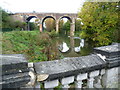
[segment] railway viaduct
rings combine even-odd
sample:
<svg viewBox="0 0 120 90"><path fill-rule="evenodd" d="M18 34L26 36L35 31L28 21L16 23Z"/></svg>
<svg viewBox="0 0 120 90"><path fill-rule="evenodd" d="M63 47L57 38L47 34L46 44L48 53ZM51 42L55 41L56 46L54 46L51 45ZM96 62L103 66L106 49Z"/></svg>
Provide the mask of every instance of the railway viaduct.
<svg viewBox="0 0 120 90"><path fill-rule="evenodd" d="M40 22L39 26L40 24L39 29L41 33L43 30L43 23L45 20L45 19L49 18L53 18L55 20L56 24L56 31L58 34L59 30L59 23L60 19L64 18L68 18L66 19L70 20L71 25L70 28L70 35L74 36L72 35L74 35L75 27L75 19L77 19L77 14L75 13L15 13L11 16L14 17L16 19L21 21L24 22L28 23L32 18L37 18L41 21Z"/></svg>

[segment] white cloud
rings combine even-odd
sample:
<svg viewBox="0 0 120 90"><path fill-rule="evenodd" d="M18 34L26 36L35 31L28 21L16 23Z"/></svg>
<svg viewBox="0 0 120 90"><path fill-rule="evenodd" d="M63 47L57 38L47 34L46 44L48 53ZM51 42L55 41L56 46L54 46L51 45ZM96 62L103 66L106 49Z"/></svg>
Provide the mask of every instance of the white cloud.
<svg viewBox="0 0 120 90"><path fill-rule="evenodd" d="M53 12L68 13L77 13L78 9L80 8L83 3L84 0L0 0L0 6L3 8L8 10L12 12L30 12L34 11L39 12Z"/></svg>

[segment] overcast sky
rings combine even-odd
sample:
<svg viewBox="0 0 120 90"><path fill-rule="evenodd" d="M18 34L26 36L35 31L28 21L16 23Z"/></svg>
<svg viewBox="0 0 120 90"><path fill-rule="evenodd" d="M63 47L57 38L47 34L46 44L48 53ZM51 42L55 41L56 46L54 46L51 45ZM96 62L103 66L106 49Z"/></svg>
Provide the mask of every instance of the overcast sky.
<svg viewBox="0 0 120 90"><path fill-rule="evenodd" d="M41 12L50 12L65 13L76 13L80 10L78 9L84 4L82 3L86 0L0 0L0 6L4 9L14 13L17 12L34 12L32 11Z"/></svg>

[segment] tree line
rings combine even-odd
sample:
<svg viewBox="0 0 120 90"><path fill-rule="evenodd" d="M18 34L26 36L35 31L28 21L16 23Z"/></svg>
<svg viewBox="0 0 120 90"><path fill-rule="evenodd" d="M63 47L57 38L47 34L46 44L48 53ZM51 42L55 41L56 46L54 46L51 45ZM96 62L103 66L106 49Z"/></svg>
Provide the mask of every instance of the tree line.
<svg viewBox="0 0 120 90"><path fill-rule="evenodd" d="M83 24L81 25L82 31L80 34L81 37L84 38L89 41L92 41L98 45L98 46L103 45L107 45L113 42L120 42L120 22L119 22L120 20L118 16L118 15L120 11L120 7L118 3L119 2L85 2L81 10L78 14L81 19L81 21Z"/></svg>
<svg viewBox="0 0 120 90"><path fill-rule="evenodd" d="M2 28L3 32L6 31L19 30L27 30L28 28L28 23L19 21L20 20L15 20L15 19L11 17L12 13L9 13L4 10L1 8L0 7L0 11L2 15L1 14L2 24L1 26L0 24L0 28ZM38 29L37 25L35 23L29 22L29 24L30 28L29 26L30 30L33 30Z"/></svg>

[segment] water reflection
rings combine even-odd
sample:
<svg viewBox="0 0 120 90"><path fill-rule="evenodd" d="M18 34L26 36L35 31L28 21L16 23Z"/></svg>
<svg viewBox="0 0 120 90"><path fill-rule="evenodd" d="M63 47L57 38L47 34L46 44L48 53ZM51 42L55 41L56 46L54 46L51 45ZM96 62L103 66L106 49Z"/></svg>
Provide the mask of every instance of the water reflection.
<svg viewBox="0 0 120 90"><path fill-rule="evenodd" d="M69 46L68 48L67 43L63 42L62 44L58 46L58 48L62 53L70 51L69 50Z"/></svg>
<svg viewBox="0 0 120 90"><path fill-rule="evenodd" d="M62 42L64 43L60 44L58 50L59 48L60 52L64 53L69 51L69 53L72 52L78 52L76 53L80 52L81 48L85 47L84 46L84 39L82 39L79 37L69 37L70 39L70 46L69 48L66 42ZM75 39L78 39L79 41L79 46L77 47L75 47Z"/></svg>
<svg viewBox="0 0 120 90"><path fill-rule="evenodd" d="M85 47L84 46L84 39L81 39L80 41L80 45L79 46L74 48L75 52L80 52L81 48Z"/></svg>
<svg viewBox="0 0 120 90"><path fill-rule="evenodd" d="M89 54L93 51L92 50L91 44L89 44L79 37L72 37L68 36L70 37L66 36L60 36L52 39L52 44L47 48L45 48L45 54L47 54L48 60L52 60L59 59L62 57L62 58L65 57L75 57L84 56Z"/></svg>

